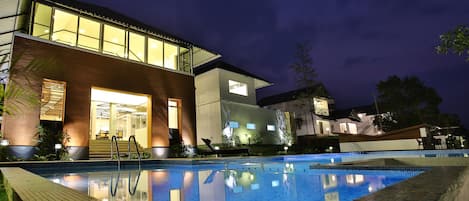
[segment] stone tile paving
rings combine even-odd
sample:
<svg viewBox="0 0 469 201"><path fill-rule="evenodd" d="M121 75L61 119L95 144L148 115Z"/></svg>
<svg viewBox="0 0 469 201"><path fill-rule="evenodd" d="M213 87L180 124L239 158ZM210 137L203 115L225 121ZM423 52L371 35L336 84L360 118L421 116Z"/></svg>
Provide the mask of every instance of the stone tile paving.
<svg viewBox="0 0 469 201"><path fill-rule="evenodd" d="M356 200L359 201L431 201L447 200L444 195L448 193L448 191L453 191L456 189L463 190L465 189L458 189L463 186L458 186L457 182L461 176L469 171L465 171L466 167L433 167L432 169L421 174L413 178L385 188L379 191Z"/></svg>
<svg viewBox="0 0 469 201"><path fill-rule="evenodd" d="M13 200L32 201L76 201L97 200L85 194L52 182L44 178L34 174L30 172L20 168L0 168L4 178L7 182L6 186L11 187L16 193Z"/></svg>

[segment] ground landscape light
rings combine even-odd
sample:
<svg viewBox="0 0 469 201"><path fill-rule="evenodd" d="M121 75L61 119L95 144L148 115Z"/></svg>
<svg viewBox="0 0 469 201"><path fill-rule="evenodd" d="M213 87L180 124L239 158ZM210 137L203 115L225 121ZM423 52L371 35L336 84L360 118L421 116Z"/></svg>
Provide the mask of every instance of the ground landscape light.
<svg viewBox="0 0 469 201"><path fill-rule="evenodd" d="M9 140L5 139L3 139L0 141L0 145L3 146L8 146L9 144Z"/></svg>
<svg viewBox="0 0 469 201"><path fill-rule="evenodd" d="M62 148L62 144L55 144L55 149L58 150Z"/></svg>

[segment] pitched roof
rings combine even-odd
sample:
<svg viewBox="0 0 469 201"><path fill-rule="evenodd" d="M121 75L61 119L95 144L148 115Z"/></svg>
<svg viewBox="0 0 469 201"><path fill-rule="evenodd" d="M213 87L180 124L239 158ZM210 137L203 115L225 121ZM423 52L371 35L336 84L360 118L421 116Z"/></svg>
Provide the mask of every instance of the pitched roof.
<svg viewBox="0 0 469 201"><path fill-rule="evenodd" d="M314 91L320 87L321 87L325 88L323 84L318 84L313 87L307 87L290 91L278 94L271 96L265 97L258 101L258 105L263 106L272 105L278 103L290 101L295 100L303 93L306 92L313 90ZM329 98L331 97L326 97Z"/></svg>
<svg viewBox="0 0 469 201"><path fill-rule="evenodd" d="M96 18L110 22L126 25L132 27L146 31L164 39L181 44L192 44L192 43L176 36L172 34L151 26L129 17L112 10L108 8L96 5L74 0L36 0L41 3L50 4L79 12L90 16Z"/></svg>
<svg viewBox="0 0 469 201"><path fill-rule="evenodd" d="M209 62L203 65L197 67L193 69L193 71L195 75L199 75L209 71L213 69L218 68L222 69L236 73L251 77L255 79L269 83L272 83L268 81L267 80L260 77L244 70L221 60L214 60L216 61Z"/></svg>

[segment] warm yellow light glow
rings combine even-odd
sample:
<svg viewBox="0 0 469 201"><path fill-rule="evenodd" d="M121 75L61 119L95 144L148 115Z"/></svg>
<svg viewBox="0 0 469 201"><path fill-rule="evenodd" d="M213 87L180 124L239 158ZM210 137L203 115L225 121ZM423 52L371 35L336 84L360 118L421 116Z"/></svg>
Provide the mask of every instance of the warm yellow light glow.
<svg viewBox="0 0 469 201"><path fill-rule="evenodd" d="M327 99L315 98L313 98L314 106L314 108L315 114L327 116L329 116L328 103Z"/></svg>
<svg viewBox="0 0 469 201"><path fill-rule="evenodd" d="M181 201L181 194L180 189L171 189L170 192L170 201Z"/></svg>
<svg viewBox="0 0 469 201"><path fill-rule="evenodd" d="M125 93L121 93L117 92L104 90L100 89L92 88L91 91L91 100L95 101L108 102L124 104L135 105L139 105L146 104L148 100L148 97L143 95L134 95Z"/></svg>
<svg viewBox="0 0 469 201"><path fill-rule="evenodd" d="M231 80L228 81L229 88L229 92L234 94L243 95L241 96L246 96L248 95L248 91L247 84Z"/></svg>

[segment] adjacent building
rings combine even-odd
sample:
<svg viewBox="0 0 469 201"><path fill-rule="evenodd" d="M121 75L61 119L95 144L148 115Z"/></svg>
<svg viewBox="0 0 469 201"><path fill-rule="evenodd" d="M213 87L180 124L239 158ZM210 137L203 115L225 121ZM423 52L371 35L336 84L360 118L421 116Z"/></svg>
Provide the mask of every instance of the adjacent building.
<svg viewBox="0 0 469 201"><path fill-rule="evenodd" d="M272 110L259 107L256 103L256 89L271 85L270 82L230 64L222 61L214 61L201 66L194 69L195 76L197 119L197 131L199 144L203 144L201 138L208 138L214 143L223 143L235 146L241 144L287 144L292 143L290 117L290 113L279 110Z"/></svg>
<svg viewBox="0 0 469 201"><path fill-rule="evenodd" d="M315 89L305 88L291 91L267 97L262 99L257 103L261 106L267 109L284 111L292 113L292 118L294 122L294 128L295 134L299 139L303 136L329 136L333 135L332 125L330 120L331 118L331 106L334 102L333 98L317 96L313 97L304 97L304 94L308 91L315 90L323 85L316 85Z"/></svg>
<svg viewBox="0 0 469 201"><path fill-rule="evenodd" d="M9 140L11 150L15 155L26 158L32 156L37 139L37 127L41 121L53 121L62 123L64 131L70 136L69 151L73 159L88 159L90 141L105 139L115 136L121 140L127 140L129 136L134 135L141 146L152 151L154 157L165 157L168 152L169 141L168 136L169 130L177 130L186 145L196 145L196 106L193 68L221 56L216 53L206 50L188 41L136 21L105 8L76 1L56 0L36 0L34 1L12 1L2 2L2 24L0 32L0 51L2 67L10 69L9 86L16 85L27 90L36 104L18 104L19 99L6 99L6 105L17 106L22 111L12 115L4 115L2 126L3 137Z"/></svg>
<svg viewBox="0 0 469 201"><path fill-rule="evenodd" d="M376 113L377 115L375 106L371 105L367 105L365 106L360 106L341 110L337 110L333 112L333 117L334 121L330 123L332 123L332 132L338 134L350 134L354 135L358 134L365 135L374 136L382 134L382 131L379 130L378 126L374 124Z"/></svg>

